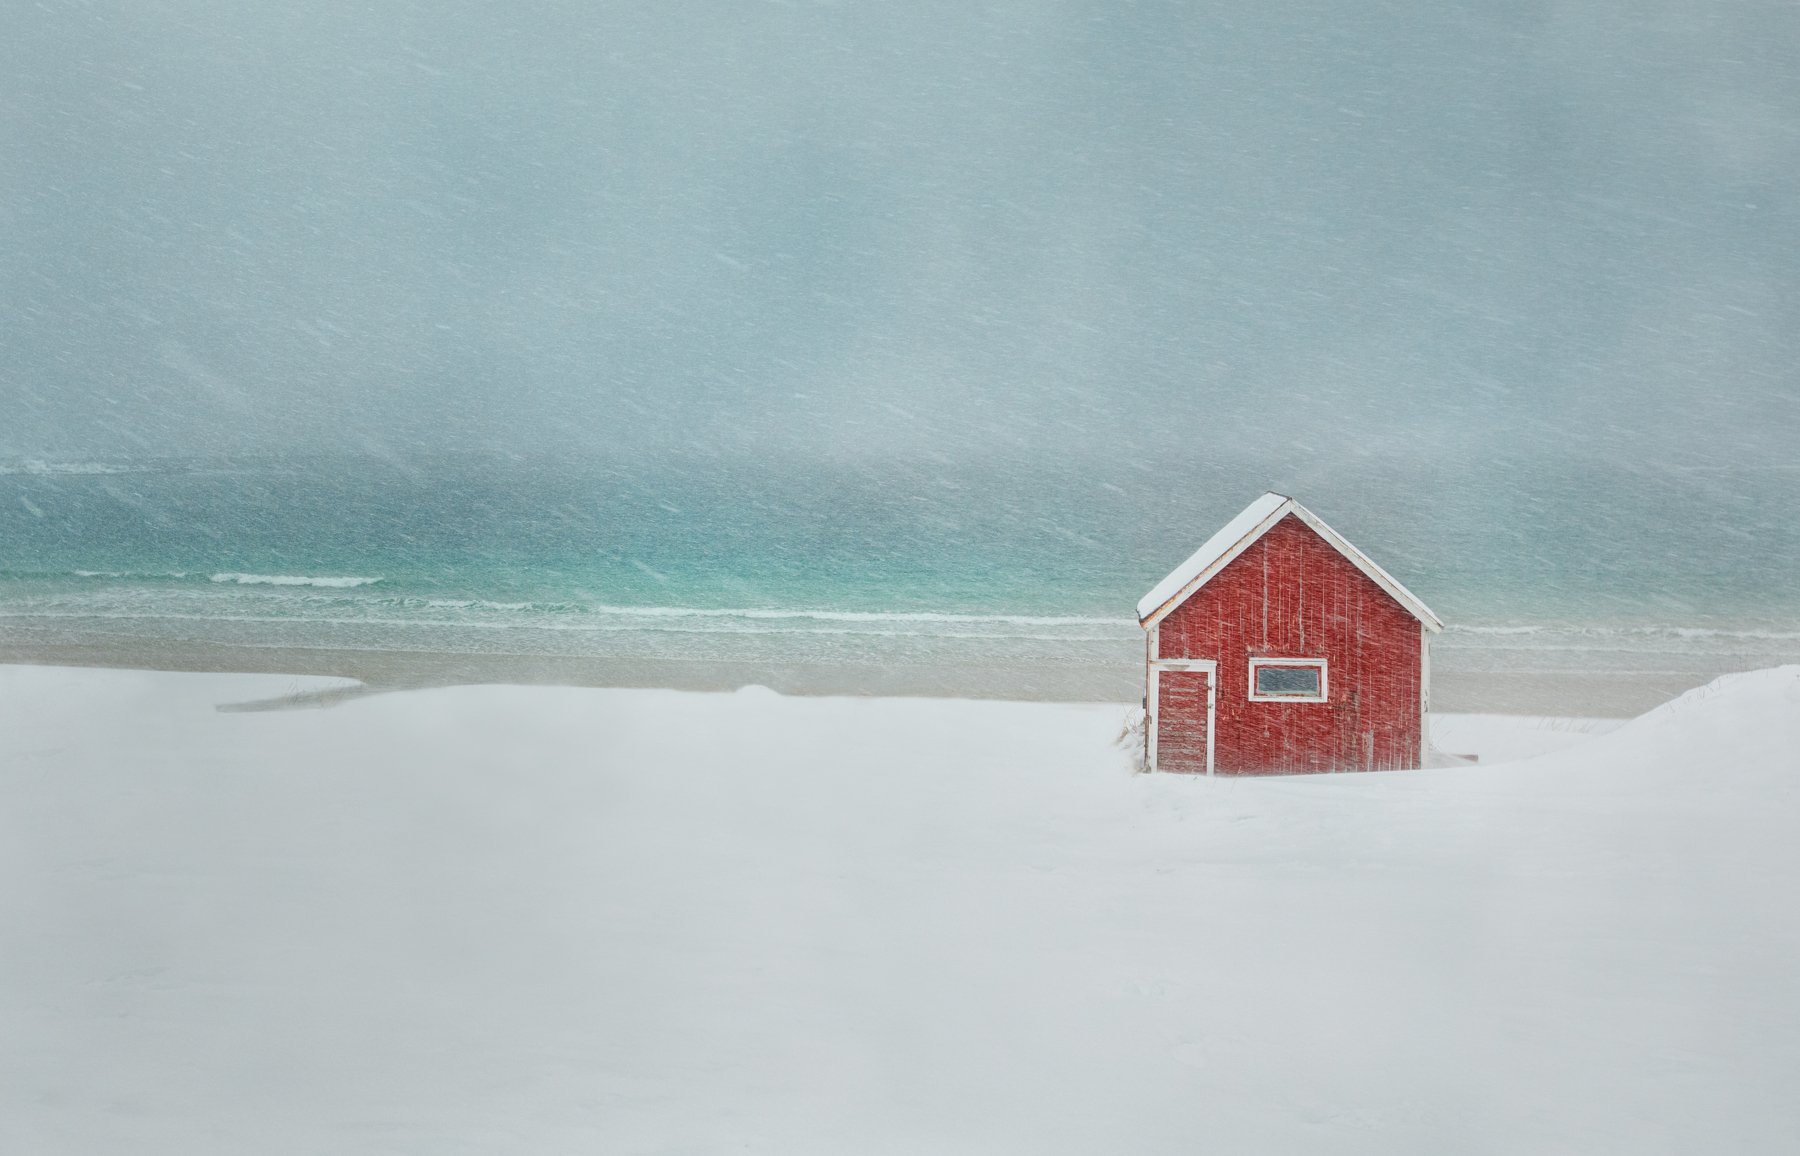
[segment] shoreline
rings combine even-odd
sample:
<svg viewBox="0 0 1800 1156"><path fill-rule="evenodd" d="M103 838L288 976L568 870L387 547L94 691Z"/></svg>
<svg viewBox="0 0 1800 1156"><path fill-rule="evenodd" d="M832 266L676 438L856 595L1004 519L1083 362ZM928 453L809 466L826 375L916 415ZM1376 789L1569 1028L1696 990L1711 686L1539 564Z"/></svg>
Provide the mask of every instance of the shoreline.
<svg viewBox="0 0 1800 1156"><path fill-rule="evenodd" d="M789 696L911 697L1046 702L1138 703L1142 694L1142 673L1136 664L1079 662L903 663L790 661L778 662L264 646L117 636L104 641L56 642L0 637L0 664L118 668L203 673L277 674L349 678L364 684L362 691L340 691L299 705L321 705L359 695L447 686L509 684L724 692L758 684ZM1432 671L1432 710L1438 713L1631 718L1726 672L1697 667L1691 670L1642 672L1505 670Z"/></svg>

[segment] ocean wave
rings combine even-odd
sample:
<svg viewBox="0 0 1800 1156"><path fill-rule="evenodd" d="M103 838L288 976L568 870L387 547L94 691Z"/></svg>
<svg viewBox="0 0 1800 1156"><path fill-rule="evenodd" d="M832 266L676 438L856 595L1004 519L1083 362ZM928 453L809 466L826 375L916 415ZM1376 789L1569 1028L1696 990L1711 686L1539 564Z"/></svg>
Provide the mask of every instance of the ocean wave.
<svg viewBox="0 0 1800 1156"><path fill-rule="evenodd" d="M898 638L929 640L982 640L996 642L1090 642L1117 643L1120 638L1110 635L1050 634L1002 634L964 630L917 631L872 629L843 626L795 630L778 627L719 627L695 625L663 625L652 627L622 623L551 619L526 622L504 622L368 616L347 617L204 613L125 609L121 610L0 610L0 619L124 621L170 621L266 624L292 626L379 627L433 630L541 631L602 634L805 635Z"/></svg>
<svg viewBox="0 0 1800 1156"><path fill-rule="evenodd" d="M472 598L431 598L397 592L338 596L311 592L320 588L333 591L369 586L386 580L378 577L313 577L232 573L211 574L212 584L288 588L281 590L244 591L242 595L282 601L296 606L336 604L458 610L656 620L725 620L815 622L848 624L929 626L934 625L992 625L1016 627L1137 629L1134 618L1069 615L989 614L931 611L861 611L805 608L638 606L570 600L512 601ZM122 579L187 576L183 571L152 574L137 572L76 571L77 576Z"/></svg>
<svg viewBox="0 0 1800 1156"><path fill-rule="evenodd" d="M1654 624L1630 626L1610 626L1563 624L1493 626L1471 625L1450 625L1445 628L1445 635L1471 635L1481 637L1569 637L1581 639L1600 639L1663 638L1689 640L1800 641L1800 631L1737 629Z"/></svg>
<svg viewBox="0 0 1800 1156"><path fill-rule="evenodd" d="M609 604L596 604L582 608L594 614L647 618L736 618L755 620L810 620L847 623L970 624L993 624L1064 627L1081 626L1136 626L1134 619L1120 617L978 614L926 611L850 611L811 609L756 608L707 608L668 606L629 606Z"/></svg>
<svg viewBox="0 0 1800 1156"><path fill-rule="evenodd" d="M134 467L122 464L93 462L51 462L34 459L28 459L21 462L0 465L0 475L18 474L39 476L62 475L105 475L135 472Z"/></svg>
<svg viewBox="0 0 1800 1156"><path fill-rule="evenodd" d="M111 603L134 602L131 612L155 616L198 598L218 607L220 616L233 616L229 607L243 601L291 608L293 618L330 618L346 607L366 611L422 612L421 621L435 617L430 611L453 611L475 616L625 621L634 629L671 629L685 623L725 629L756 623L806 630L828 625L867 628L889 627L928 632L951 628L1077 631L1114 631L1137 636L1137 622L1129 617L909 610L884 611L797 607L736 607L616 604L569 597L534 600L433 596L408 591L388 577L291 575L238 572L135 571L84 569L64 572L103 587L71 586L63 593L41 595L6 608L32 614L26 603L80 605L99 598ZM164 583L170 579L191 579L173 589ZM380 591L367 589L381 582Z"/></svg>
<svg viewBox="0 0 1800 1156"><path fill-rule="evenodd" d="M178 579L188 577L189 571L155 571L151 572L83 570L79 569L70 572L75 576L85 578L120 579L152 579L163 578Z"/></svg>
<svg viewBox="0 0 1800 1156"><path fill-rule="evenodd" d="M503 602L475 599L428 599L422 601L425 606L436 609L477 609L503 611L514 611L538 609L536 604L529 602ZM401 603L414 602L419 600L405 599Z"/></svg>
<svg viewBox="0 0 1800 1156"><path fill-rule="evenodd" d="M876 635L1059 637L1072 641L1142 637L1131 616L774 606L631 605L593 599L576 590L542 599L454 596L413 588L405 577L354 575L302 575L242 572L93 570L63 571L75 579L58 592L38 592L0 604L0 616L15 618L66 612L71 616L237 618L275 613L283 620L451 627L534 626L548 629L748 633L766 629L804 634L861 633ZM1544 650L1790 651L1800 635L1787 621L1758 626L1549 622L1516 622L1450 624L1439 640L1448 650ZM0 576L40 581L49 576L0 572Z"/></svg>
<svg viewBox="0 0 1800 1156"><path fill-rule="evenodd" d="M310 576L268 575L241 573L216 573L211 576L210 581L221 584L290 586L303 586L333 588L348 588L364 586L380 582L381 577L341 576Z"/></svg>

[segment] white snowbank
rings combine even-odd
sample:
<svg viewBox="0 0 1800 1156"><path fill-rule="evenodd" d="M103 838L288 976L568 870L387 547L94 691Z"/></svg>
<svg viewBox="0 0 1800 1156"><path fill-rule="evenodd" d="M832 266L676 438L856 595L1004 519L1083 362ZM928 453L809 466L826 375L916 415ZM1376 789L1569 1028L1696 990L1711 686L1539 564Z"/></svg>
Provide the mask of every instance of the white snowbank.
<svg viewBox="0 0 1800 1156"><path fill-rule="evenodd" d="M326 711L218 713L216 705L329 686L328 680L0 667L0 1151L42 1153L568 1152L1001 1153L1788 1151L1800 1119L1793 1090L1800 1081L1800 666L1726 679L1607 735L1523 764L1387 775L1217 781L1128 775L1116 707L494 687L369 696Z"/></svg>
<svg viewBox="0 0 1800 1156"><path fill-rule="evenodd" d="M1626 725L1624 720L1611 718L1543 717L1487 714L1433 714L1430 725L1431 743L1436 750L1463 757L1474 757L1484 765L1534 757L1566 749Z"/></svg>

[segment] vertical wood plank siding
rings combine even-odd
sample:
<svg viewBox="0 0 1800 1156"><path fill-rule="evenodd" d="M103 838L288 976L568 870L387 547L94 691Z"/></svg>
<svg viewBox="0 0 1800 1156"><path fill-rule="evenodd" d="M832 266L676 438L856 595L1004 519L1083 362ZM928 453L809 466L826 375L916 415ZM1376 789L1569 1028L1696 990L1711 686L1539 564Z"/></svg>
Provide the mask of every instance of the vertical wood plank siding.
<svg viewBox="0 0 1800 1156"><path fill-rule="evenodd" d="M1200 671L1177 671L1163 670L1158 676L1158 740L1157 757L1159 769L1203 774L1207 771L1208 674Z"/></svg>
<svg viewBox="0 0 1800 1156"><path fill-rule="evenodd" d="M1294 773L1412 768L1421 764L1421 623L1296 516L1288 515L1160 622L1158 658L1217 659L1215 770L1220 773ZM1329 663L1329 702L1250 702L1249 667L1250 657L1325 658ZM1193 723L1176 723L1165 712L1159 721L1158 744L1166 742L1171 724L1189 732ZM1200 701L1198 727L1205 736L1205 703Z"/></svg>

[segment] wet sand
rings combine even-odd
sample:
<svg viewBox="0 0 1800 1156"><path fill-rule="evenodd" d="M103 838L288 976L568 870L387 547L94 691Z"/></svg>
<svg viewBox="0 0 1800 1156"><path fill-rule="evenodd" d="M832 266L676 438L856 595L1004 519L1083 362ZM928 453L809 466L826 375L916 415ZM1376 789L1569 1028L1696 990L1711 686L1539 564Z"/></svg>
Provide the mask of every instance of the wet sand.
<svg viewBox="0 0 1800 1156"><path fill-rule="evenodd" d="M964 698L1059 702L1138 702L1142 694L1142 670L1134 664L1056 663L953 665L793 662L768 664L735 662L249 646L120 637L82 642L36 641L16 634L0 637L0 663L107 667L178 671L322 675L356 679L361 687L297 695L265 706L320 706L373 693L441 686L493 684L589 686L724 691L758 683L784 694ZM1443 712L1626 718L1640 714L1723 672L1701 669L1668 672L1458 671L1438 668L1432 673L1433 710Z"/></svg>

